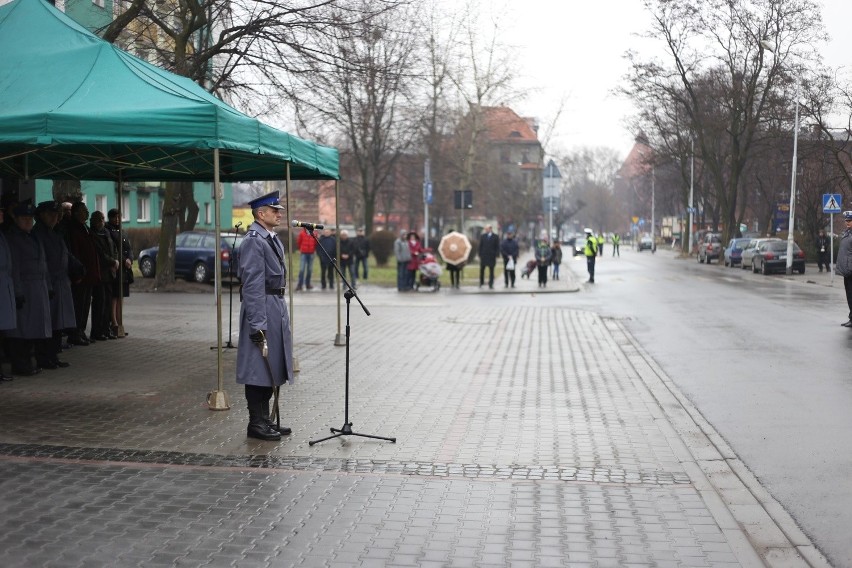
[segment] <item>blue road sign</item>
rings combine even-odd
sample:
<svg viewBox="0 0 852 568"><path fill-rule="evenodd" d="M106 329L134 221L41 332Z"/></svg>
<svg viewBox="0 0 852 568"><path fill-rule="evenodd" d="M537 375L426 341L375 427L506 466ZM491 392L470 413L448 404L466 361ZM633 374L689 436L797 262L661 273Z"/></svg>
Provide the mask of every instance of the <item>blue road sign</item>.
<svg viewBox="0 0 852 568"><path fill-rule="evenodd" d="M433 186L432 182L424 182L424 199L425 203L429 205L433 204Z"/></svg>
<svg viewBox="0 0 852 568"><path fill-rule="evenodd" d="M840 213L842 208L841 205L841 194L823 194L823 213Z"/></svg>

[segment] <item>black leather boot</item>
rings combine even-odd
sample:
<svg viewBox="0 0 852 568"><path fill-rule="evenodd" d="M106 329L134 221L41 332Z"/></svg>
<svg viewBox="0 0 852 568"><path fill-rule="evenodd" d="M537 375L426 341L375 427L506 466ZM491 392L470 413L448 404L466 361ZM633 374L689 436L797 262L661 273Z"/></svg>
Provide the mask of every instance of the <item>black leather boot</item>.
<svg viewBox="0 0 852 568"><path fill-rule="evenodd" d="M280 433L271 428L263 416L263 405L258 402L248 402L249 418L249 423L247 429L247 437L270 441L279 441L281 437Z"/></svg>
<svg viewBox="0 0 852 568"><path fill-rule="evenodd" d="M290 435L292 432L291 428L281 425L283 426L278 427L275 422L270 418L269 404L265 403L262 407L263 418L269 426L270 429L277 432L281 435Z"/></svg>

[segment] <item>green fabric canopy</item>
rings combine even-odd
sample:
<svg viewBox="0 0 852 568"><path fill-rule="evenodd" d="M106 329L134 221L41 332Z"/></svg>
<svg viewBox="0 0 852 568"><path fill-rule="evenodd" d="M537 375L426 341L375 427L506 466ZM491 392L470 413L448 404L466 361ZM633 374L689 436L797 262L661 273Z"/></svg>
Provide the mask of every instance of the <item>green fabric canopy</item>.
<svg viewBox="0 0 852 568"><path fill-rule="evenodd" d="M275 180L286 178L285 162L290 164L290 179L340 179L338 150L307 141L268 126L233 109L190 80L153 66L98 38L43 0L16 0L0 7L0 174L29 178L107 180L188 180L209 181L213 179L213 149L220 149L220 180L225 181Z"/></svg>

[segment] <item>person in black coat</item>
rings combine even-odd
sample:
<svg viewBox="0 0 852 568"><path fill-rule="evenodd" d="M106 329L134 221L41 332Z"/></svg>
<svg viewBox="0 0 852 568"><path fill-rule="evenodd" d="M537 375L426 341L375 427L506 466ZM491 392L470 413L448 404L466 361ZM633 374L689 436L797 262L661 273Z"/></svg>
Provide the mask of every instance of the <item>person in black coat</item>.
<svg viewBox="0 0 852 568"><path fill-rule="evenodd" d="M519 246L513 232L508 232L505 239L501 242L500 251L504 264L504 281L505 287L515 287L515 278L519 252Z"/></svg>
<svg viewBox="0 0 852 568"><path fill-rule="evenodd" d="M486 225L483 234L480 236L478 254L480 258L480 288L485 284L484 278L485 270L488 267L489 273L488 287L493 290L494 276L494 269L499 251L499 238L493 233L491 225Z"/></svg>
<svg viewBox="0 0 852 568"><path fill-rule="evenodd" d="M830 246L831 244L829 239L826 235L824 230L820 230L817 238L815 244L817 255L817 261L819 272L823 272L823 264L827 272L830 270L830 256L831 250Z"/></svg>
<svg viewBox="0 0 852 568"><path fill-rule="evenodd" d="M354 262L355 254L353 240L349 238L348 231L342 229L339 234L340 238L339 246L340 250L339 266L344 276L348 275L350 284L354 290L356 287L356 275Z"/></svg>
<svg viewBox="0 0 852 568"><path fill-rule="evenodd" d="M337 240L330 229L323 229L322 235L319 238L319 245L325 252L324 254L322 250L316 250L319 257L321 269L321 288L326 290L327 284L329 289L333 289L335 280L334 271L332 260L336 258L337 250Z"/></svg>
<svg viewBox="0 0 852 568"><path fill-rule="evenodd" d="M91 331L91 337L96 340L116 339L117 335L111 331L111 311L112 290L120 265L117 251L109 232L106 228L104 214L98 210L91 214L89 226L93 236L98 256L100 271L100 282L93 287L91 314L92 318Z"/></svg>

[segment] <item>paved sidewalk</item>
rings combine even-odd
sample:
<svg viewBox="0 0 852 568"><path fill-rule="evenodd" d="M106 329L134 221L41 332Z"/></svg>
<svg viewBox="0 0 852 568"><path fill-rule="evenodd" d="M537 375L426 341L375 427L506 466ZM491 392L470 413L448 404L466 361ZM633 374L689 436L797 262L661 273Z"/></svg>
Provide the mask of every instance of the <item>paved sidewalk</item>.
<svg viewBox="0 0 852 568"><path fill-rule="evenodd" d="M401 294L364 285L359 290L373 315L367 318L353 303L352 321L350 419L356 432L397 437L397 444L353 437L307 445L343 424L344 349L332 345L337 318L334 294L307 294L296 301L296 345L301 371L296 385L282 389L282 413L295 434L276 444L245 438L246 412L233 378L236 350L225 350L225 387L234 408L223 412L209 411L203 397L215 387L214 310L210 296L137 293L125 307L129 338L71 350L66 357L73 367L0 385L0 546L6 566L819 566L827 563L618 321L534 300L536 282L522 290L532 301L444 290L434 294ZM576 277L565 280L563 292L577 290Z"/></svg>

